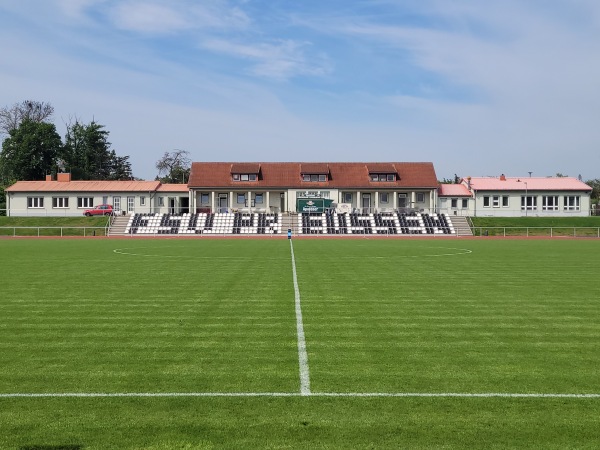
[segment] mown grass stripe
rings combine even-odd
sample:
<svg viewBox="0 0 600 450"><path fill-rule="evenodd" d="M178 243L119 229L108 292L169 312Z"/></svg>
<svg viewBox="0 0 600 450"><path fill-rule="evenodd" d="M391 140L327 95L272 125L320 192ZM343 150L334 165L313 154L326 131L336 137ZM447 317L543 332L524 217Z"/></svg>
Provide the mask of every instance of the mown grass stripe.
<svg viewBox="0 0 600 450"><path fill-rule="evenodd" d="M497 392L483 393L437 393L399 392L395 393L385 392L310 392L306 393L300 392L154 392L134 392L112 393L95 392L91 393L6 393L0 394L0 398L57 398L66 397L75 398L79 397L86 398L121 397L302 397L306 396L313 397L343 397L347 398L378 397L420 397L443 398L453 397L460 398L560 398L583 399L600 399L600 393L501 393Z"/></svg>

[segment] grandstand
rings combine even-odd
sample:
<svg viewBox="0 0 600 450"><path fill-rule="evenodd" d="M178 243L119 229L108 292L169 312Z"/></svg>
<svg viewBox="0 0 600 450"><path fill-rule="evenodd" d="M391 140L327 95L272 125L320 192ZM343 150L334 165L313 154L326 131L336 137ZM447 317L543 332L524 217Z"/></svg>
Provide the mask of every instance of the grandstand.
<svg viewBox="0 0 600 450"><path fill-rule="evenodd" d="M346 213L330 212L326 213L305 213L298 216L298 234L354 234L417 235L456 234L448 215L443 214L411 213L394 212L361 214L356 212Z"/></svg>
<svg viewBox="0 0 600 450"><path fill-rule="evenodd" d="M186 235L209 234L229 235L272 234L281 234L281 226L280 215L276 213L238 213L185 213L181 215L163 214L158 213L150 214L135 214L131 215L124 234L153 235L159 234L174 235Z"/></svg>
<svg viewBox="0 0 600 450"><path fill-rule="evenodd" d="M400 235L449 235L456 234L455 229L449 217L445 214L389 212L363 213L339 213L333 210L322 213L302 213L295 215L272 213L248 213L244 212L216 213L205 212L199 213L184 213L180 215L155 213L151 214L141 213L130 215L123 234L131 235L276 235L291 229L294 234L301 235L351 235L355 234Z"/></svg>

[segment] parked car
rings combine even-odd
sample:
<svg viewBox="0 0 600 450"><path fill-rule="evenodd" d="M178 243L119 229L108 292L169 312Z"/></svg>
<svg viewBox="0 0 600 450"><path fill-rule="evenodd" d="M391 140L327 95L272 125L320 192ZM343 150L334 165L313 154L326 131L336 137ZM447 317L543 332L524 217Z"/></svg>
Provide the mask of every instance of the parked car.
<svg viewBox="0 0 600 450"><path fill-rule="evenodd" d="M112 205L107 204L104 204L96 206L92 209L85 210L84 214L85 216L104 215L104 216L113 215L113 209Z"/></svg>

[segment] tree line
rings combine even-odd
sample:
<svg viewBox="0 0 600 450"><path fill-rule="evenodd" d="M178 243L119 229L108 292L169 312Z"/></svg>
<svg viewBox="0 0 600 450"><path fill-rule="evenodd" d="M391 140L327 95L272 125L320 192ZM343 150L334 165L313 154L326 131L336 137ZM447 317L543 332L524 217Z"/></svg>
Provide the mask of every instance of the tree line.
<svg viewBox="0 0 600 450"><path fill-rule="evenodd" d="M72 180L134 180L129 156L119 156L109 143L109 133L104 126L94 120L89 123L83 123L76 118L67 123L64 139L60 137L52 120L54 109L50 103L28 100L8 107L0 108L0 137L4 137L0 154L0 216L6 206L4 189L15 182L25 180L44 180L47 175L55 175L60 172L69 172ZM187 183L189 178L191 163L188 152L184 150L174 150L164 154L155 165L158 171L156 180L166 183Z"/></svg>
<svg viewBox="0 0 600 450"><path fill-rule="evenodd" d="M64 140L60 136L51 120L55 109L47 103L28 100L0 110L0 133L6 136L2 144L2 150L0 154L0 170L1 184L5 186L19 180L43 180L46 175L62 172L70 172L73 180L125 180L133 177L129 156L118 156L108 139L109 133L104 126L94 121L86 124L76 119L67 124Z"/></svg>

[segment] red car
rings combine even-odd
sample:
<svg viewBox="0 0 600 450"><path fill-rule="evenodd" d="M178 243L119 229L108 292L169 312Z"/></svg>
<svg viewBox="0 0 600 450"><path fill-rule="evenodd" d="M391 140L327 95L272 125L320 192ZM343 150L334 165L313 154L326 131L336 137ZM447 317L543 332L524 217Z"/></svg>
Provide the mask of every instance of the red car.
<svg viewBox="0 0 600 450"><path fill-rule="evenodd" d="M85 216L103 215L105 216L112 215L113 213L113 209L112 205L107 204L103 204L95 207L96 208L86 210L84 213Z"/></svg>

